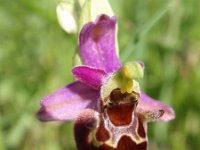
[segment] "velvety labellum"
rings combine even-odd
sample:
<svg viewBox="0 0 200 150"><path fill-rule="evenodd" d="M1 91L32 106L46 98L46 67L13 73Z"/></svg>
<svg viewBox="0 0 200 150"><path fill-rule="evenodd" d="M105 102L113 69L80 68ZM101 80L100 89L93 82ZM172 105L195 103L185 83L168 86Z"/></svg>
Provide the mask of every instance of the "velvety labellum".
<svg viewBox="0 0 200 150"><path fill-rule="evenodd" d="M120 93L120 89L116 89L111 92L109 97L104 100L100 102L100 111L97 115L96 123L93 122L93 124L96 124L96 127L89 129L91 130L85 129L87 133L85 148L87 147L88 150L125 150L129 149L134 150L146 150L147 146L147 141L146 132L144 126L145 123L140 115L135 112L136 107L138 102L139 94L135 93ZM82 145L78 150L84 150ZM102 103L107 101L106 106ZM93 119L88 119L91 120ZM83 130L83 125L82 128Z"/></svg>

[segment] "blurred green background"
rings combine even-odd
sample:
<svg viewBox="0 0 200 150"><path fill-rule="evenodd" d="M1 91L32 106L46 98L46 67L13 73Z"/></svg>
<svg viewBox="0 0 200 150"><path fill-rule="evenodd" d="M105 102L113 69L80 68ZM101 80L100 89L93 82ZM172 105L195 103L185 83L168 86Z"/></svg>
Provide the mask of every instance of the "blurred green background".
<svg viewBox="0 0 200 150"><path fill-rule="evenodd" d="M0 0L0 150L75 150L75 143L73 137L72 123L60 123L56 122L46 123L41 123L34 117L39 107L39 101L42 97L71 82L73 79L70 71L72 67L72 58L77 42L75 35L65 33L58 24L55 10L56 6L56 2L52 0ZM138 59L145 62L145 75L144 79L141 83L144 91L153 97L171 105L176 110L176 119L168 123L149 123L149 131L150 150L197 150L200 146L200 59L200 1L198 0L132 0L110 0L111 5L117 17L119 29L118 34L120 53L122 62Z"/></svg>

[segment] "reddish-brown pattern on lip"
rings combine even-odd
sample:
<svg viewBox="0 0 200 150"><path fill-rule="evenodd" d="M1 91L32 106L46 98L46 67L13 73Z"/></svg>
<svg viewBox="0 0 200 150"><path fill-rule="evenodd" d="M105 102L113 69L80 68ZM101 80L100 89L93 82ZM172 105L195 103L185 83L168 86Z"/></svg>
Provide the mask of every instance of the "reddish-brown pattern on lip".
<svg viewBox="0 0 200 150"><path fill-rule="evenodd" d="M115 148L111 145L107 144L105 139L100 141L98 141L97 136L97 132L99 135L98 134L99 137L98 138L103 139L104 135L102 133L108 132L106 128L104 128L104 122L100 123L100 126L95 126L95 122L96 123L94 111L90 111L86 110L88 111L83 112L77 120L75 124L75 137L77 144L77 146L78 150L146 150L147 148L147 140L145 140L142 142L138 143L131 138L125 134L121 136ZM97 131L95 135L96 137L97 142L100 142L96 146L92 138L92 141L91 139L91 133L95 131L95 129L99 130L100 132L99 128L101 128L101 133ZM140 121L139 121L141 124L138 125L142 127L138 130L144 129L143 126L142 122ZM99 117L101 118L102 119L100 115ZM144 132L146 131L144 130L143 130ZM145 132L144 135L146 135Z"/></svg>
<svg viewBox="0 0 200 150"><path fill-rule="evenodd" d="M141 116L134 111L137 105L138 100L133 93L121 93L119 89L116 89L111 92L110 96L103 101L100 101L99 106L100 107L99 112L95 121L94 116L96 115L90 115L94 112L89 111L84 114L80 114L80 119L77 120L75 126L75 135L77 143L78 150L129 150L127 149L136 150L146 150L147 146L147 141L146 132L144 126L144 122ZM87 113L91 113L89 116Z"/></svg>
<svg viewBox="0 0 200 150"><path fill-rule="evenodd" d="M129 124L131 123L132 119L132 115L134 107L134 106L128 104L124 104L122 105L115 105L117 106L107 108L107 113L111 122L116 126L130 125Z"/></svg>
<svg viewBox="0 0 200 150"><path fill-rule="evenodd" d="M103 120L101 119L100 125L99 126L96 132L95 137L96 135L96 140L100 141L98 142L103 142L107 141L110 137L109 132L105 129Z"/></svg>
<svg viewBox="0 0 200 150"><path fill-rule="evenodd" d="M146 133L144 127L141 116L138 116L138 127L137 131L139 135L140 136L144 138L146 137Z"/></svg>

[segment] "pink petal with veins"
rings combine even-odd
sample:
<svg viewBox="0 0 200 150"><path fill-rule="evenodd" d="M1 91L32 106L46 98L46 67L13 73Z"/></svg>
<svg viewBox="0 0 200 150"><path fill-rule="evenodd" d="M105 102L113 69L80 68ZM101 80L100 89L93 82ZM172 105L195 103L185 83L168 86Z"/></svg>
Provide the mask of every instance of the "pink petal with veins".
<svg viewBox="0 0 200 150"><path fill-rule="evenodd" d="M87 108L89 108L96 109L97 101L99 97L99 91L94 89L89 86L82 83L78 81L68 85L49 95L45 97L41 100L41 107L37 114L37 118L42 121L52 121L56 120L61 121L69 120L73 120L78 116L81 111Z"/></svg>

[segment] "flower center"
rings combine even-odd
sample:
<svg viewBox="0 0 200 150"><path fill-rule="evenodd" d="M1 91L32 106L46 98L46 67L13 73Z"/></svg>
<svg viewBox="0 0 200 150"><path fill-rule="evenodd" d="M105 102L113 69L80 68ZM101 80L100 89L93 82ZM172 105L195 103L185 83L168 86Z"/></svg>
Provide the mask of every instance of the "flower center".
<svg viewBox="0 0 200 150"><path fill-rule="evenodd" d="M143 77L143 66L138 62L129 62L125 64L121 67L121 68L116 74L114 78L118 83L120 89L122 93L129 92L127 93L131 93L133 91L133 87L134 81L135 80L139 79Z"/></svg>
<svg viewBox="0 0 200 150"><path fill-rule="evenodd" d="M121 126L130 124L132 120L132 114L133 114L138 103L139 95L139 94L134 92L130 93L126 92L125 93L121 93L121 90L118 88L112 91L110 95L106 100L106 104L104 112L107 114L111 122L116 126Z"/></svg>

